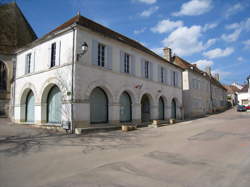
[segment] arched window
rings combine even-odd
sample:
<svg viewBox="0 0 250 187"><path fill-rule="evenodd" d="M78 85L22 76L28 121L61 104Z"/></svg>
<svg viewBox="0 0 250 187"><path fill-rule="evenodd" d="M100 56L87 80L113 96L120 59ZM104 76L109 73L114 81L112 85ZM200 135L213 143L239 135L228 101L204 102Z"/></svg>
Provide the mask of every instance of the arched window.
<svg viewBox="0 0 250 187"><path fill-rule="evenodd" d="M164 101L162 97L160 97L159 100L159 107L158 105L159 109L159 120L164 120L165 110L164 111L165 108Z"/></svg>
<svg viewBox="0 0 250 187"><path fill-rule="evenodd" d="M1 60L0 63L0 90L6 90L7 86L7 71L6 66Z"/></svg>
<svg viewBox="0 0 250 187"><path fill-rule="evenodd" d="M62 95L60 90L57 86L53 86L50 90L47 99L47 122L50 123L61 123L62 103Z"/></svg>
<svg viewBox="0 0 250 187"><path fill-rule="evenodd" d="M144 94L141 100L141 118L142 122L149 122L150 120L150 101L148 95L145 94L145 96Z"/></svg>

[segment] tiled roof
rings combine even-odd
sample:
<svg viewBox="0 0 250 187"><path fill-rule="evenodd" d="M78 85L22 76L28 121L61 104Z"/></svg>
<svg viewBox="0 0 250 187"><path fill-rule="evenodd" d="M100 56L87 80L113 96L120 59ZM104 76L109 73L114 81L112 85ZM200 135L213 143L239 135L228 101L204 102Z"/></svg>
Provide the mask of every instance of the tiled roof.
<svg viewBox="0 0 250 187"><path fill-rule="evenodd" d="M10 3L1 5L0 6L0 53L5 54L13 54L17 48L21 47L33 41L37 38L36 35L24 16L19 8L16 3Z"/></svg>
<svg viewBox="0 0 250 187"><path fill-rule="evenodd" d="M91 30L92 31L99 33L105 36L113 39L128 45L146 53L155 57L162 61L163 61L183 70L183 68L171 63L162 57L158 55L138 42L125 36L110 29L91 20L78 14L78 15L72 18L61 25L33 43L38 43L58 32L63 30L69 28L70 26L77 25L84 27ZM33 44L31 44L26 47L28 47Z"/></svg>
<svg viewBox="0 0 250 187"><path fill-rule="evenodd" d="M240 92L240 89L235 86L231 85L224 85L225 89L226 88L228 93L233 93Z"/></svg>
<svg viewBox="0 0 250 187"><path fill-rule="evenodd" d="M245 84L241 90L238 92L248 92L249 86L248 84Z"/></svg>
<svg viewBox="0 0 250 187"><path fill-rule="evenodd" d="M216 79L212 76L205 72L201 70L194 64L192 64L190 63L178 56L174 56L173 59L174 63L179 66L183 68L184 69L191 69L191 67L193 71L199 74L201 75L199 76L203 76L208 79L214 84L223 89L226 90L226 88Z"/></svg>

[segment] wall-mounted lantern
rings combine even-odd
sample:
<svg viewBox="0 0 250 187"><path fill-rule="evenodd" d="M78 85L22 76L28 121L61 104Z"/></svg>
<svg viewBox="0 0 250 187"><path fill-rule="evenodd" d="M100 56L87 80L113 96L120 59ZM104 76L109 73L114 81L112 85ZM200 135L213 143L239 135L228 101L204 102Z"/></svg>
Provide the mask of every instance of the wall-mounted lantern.
<svg viewBox="0 0 250 187"><path fill-rule="evenodd" d="M81 46L81 50L80 48L81 52L77 54L77 62L80 58L80 57L84 55L88 50L88 45L85 41Z"/></svg>

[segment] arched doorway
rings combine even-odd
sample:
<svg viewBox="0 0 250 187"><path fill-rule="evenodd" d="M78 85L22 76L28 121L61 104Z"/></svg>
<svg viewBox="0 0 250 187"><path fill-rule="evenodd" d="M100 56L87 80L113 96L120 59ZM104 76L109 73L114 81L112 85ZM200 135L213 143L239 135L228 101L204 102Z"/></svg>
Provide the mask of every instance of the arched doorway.
<svg viewBox="0 0 250 187"><path fill-rule="evenodd" d="M103 89L102 89L98 87L92 91L90 98L90 122L93 123L107 123L108 121L108 98L106 94Z"/></svg>
<svg viewBox="0 0 250 187"><path fill-rule="evenodd" d="M165 111L164 107L165 109L165 106L164 101L162 97L160 97L159 100L159 106L158 104L159 110L159 120L164 120Z"/></svg>
<svg viewBox="0 0 250 187"><path fill-rule="evenodd" d="M33 92L30 90L26 98L26 104L25 121L28 122L32 122L32 123L34 122L35 114L35 98Z"/></svg>
<svg viewBox="0 0 250 187"><path fill-rule="evenodd" d="M132 120L132 109L131 105L132 105L131 99L128 93L127 92L123 92L120 98L120 122L131 122Z"/></svg>
<svg viewBox="0 0 250 187"><path fill-rule="evenodd" d="M171 106L171 118L176 119L176 103L175 99L172 99Z"/></svg>
<svg viewBox="0 0 250 187"><path fill-rule="evenodd" d="M141 118L142 122L146 122L150 121L150 102L149 98L146 94L144 95L143 96L141 100Z"/></svg>
<svg viewBox="0 0 250 187"><path fill-rule="evenodd" d="M5 64L1 61L0 62L0 90L4 90L4 92L7 88L7 69Z"/></svg>
<svg viewBox="0 0 250 187"><path fill-rule="evenodd" d="M53 86L50 90L47 99L47 122L50 123L61 123L62 103L62 97L60 89L56 86Z"/></svg>

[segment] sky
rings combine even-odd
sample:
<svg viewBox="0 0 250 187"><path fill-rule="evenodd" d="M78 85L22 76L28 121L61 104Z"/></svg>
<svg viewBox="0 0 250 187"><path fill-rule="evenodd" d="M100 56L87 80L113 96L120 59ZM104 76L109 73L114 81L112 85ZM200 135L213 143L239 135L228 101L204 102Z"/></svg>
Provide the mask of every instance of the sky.
<svg viewBox="0 0 250 187"><path fill-rule="evenodd" d="M16 0L17 3L39 38L77 14L78 11L84 16L91 19L139 42L160 55L162 55L162 48L167 47L172 48L174 54L177 55L191 63L196 63L201 70L210 65L213 73L219 73L221 82L225 84L230 84L234 82L243 83L250 74L250 0Z"/></svg>

